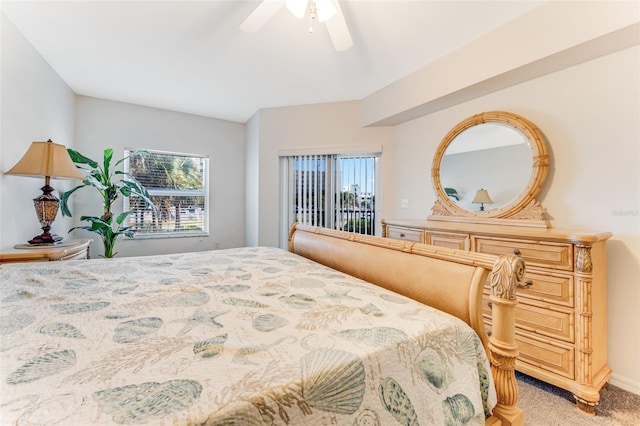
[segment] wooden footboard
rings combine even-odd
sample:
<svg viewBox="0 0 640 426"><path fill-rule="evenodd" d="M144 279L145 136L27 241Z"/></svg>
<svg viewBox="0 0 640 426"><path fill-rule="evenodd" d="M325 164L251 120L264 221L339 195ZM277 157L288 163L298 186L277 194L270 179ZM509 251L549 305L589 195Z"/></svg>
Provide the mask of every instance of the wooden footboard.
<svg viewBox="0 0 640 426"><path fill-rule="evenodd" d="M317 262L406 296L456 316L466 322L477 332L484 344L491 362L498 400L492 416L486 420L486 425L523 425L523 411L517 406L518 396L518 386L515 376L515 360L518 354L515 338L515 325L516 287L524 275L524 261L516 256L494 256L415 243L294 224L289 234L289 250ZM482 290L488 278L491 284L493 332L489 338L484 327L481 310Z"/></svg>

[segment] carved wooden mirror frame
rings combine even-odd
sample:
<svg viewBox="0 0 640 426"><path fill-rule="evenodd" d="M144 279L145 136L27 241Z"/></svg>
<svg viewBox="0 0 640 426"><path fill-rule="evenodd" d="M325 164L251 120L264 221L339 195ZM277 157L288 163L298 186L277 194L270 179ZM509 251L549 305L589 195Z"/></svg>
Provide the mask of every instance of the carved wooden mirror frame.
<svg viewBox="0 0 640 426"><path fill-rule="evenodd" d="M474 115L464 120L449 131L440 144L433 158L432 171L432 182L437 198L428 219L433 220L464 221L471 222L505 224L524 226L549 227L549 223L545 218L545 210L535 198L543 185L548 172L549 162L549 156L543 135L535 125L526 119L516 114L502 111L491 111ZM441 161L447 148L458 135L469 128L484 123L496 123L508 126L519 132L527 141L532 153L532 171L528 182L524 190L512 201L502 207L483 211L472 211L462 208L454 203L447 195L441 183L440 172Z"/></svg>

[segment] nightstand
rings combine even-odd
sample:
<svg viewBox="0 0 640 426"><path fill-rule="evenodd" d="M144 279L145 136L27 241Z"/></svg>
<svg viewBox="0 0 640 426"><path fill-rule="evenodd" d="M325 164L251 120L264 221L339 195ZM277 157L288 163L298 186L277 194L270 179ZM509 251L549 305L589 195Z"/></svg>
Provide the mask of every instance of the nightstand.
<svg viewBox="0 0 640 426"><path fill-rule="evenodd" d="M22 244L9 248L0 250L0 264L7 263L30 262L57 261L83 259L89 259L90 255L88 251L93 240L89 239L81 239L79 240L66 240L59 244L52 246L31 246L27 244Z"/></svg>

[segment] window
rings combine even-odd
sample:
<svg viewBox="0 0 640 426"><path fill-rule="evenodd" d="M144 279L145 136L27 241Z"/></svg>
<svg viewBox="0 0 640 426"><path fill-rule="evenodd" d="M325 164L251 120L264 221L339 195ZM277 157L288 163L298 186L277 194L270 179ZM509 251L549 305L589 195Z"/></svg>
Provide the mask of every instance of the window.
<svg viewBox="0 0 640 426"><path fill-rule="evenodd" d="M297 155L282 157L284 201L283 229L285 233L293 222L371 235L375 235L375 198L377 177L376 166L379 154L362 154L356 155L336 154L322 155Z"/></svg>
<svg viewBox="0 0 640 426"><path fill-rule="evenodd" d="M136 232L136 238L155 237L195 236L208 235L208 157L190 154L145 150L125 149L125 157L124 170L145 186L159 214L145 204L144 200L135 196L125 199L125 211L131 210L135 212L128 217L129 224Z"/></svg>

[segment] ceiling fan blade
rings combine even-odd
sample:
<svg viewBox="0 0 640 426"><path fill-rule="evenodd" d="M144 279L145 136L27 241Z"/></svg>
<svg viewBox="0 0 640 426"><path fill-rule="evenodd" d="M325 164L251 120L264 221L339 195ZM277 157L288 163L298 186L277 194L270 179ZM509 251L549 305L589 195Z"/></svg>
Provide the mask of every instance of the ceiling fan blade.
<svg viewBox="0 0 640 426"><path fill-rule="evenodd" d="M336 51L343 51L349 49L353 44L353 42L343 14L338 1L333 1L337 11L333 17L325 21L326 26Z"/></svg>
<svg viewBox="0 0 640 426"><path fill-rule="evenodd" d="M257 32L284 4L286 0L263 0L257 8L241 23L240 28L242 31L249 32Z"/></svg>

